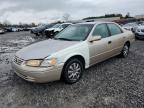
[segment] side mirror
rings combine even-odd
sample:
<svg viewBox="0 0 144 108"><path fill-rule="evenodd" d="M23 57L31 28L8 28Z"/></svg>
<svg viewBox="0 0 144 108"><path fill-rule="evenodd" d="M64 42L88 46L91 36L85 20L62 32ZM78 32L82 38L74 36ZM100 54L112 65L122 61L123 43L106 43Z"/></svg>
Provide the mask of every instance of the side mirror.
<svg viewBox="0 0 144 108"><path fill-rule="evenodd" d="M101 40L101 36L94 36L90 38L89 41L90 42Z"/></svg>

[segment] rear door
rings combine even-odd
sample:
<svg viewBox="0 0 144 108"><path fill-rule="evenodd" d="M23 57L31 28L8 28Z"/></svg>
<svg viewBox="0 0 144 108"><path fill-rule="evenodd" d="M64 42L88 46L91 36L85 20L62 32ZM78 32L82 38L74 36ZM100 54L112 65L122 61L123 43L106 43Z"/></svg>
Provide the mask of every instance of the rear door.
<svg viewBox="0 0 144 108"><path fill-rule="evenodd" d="M110 33L111 41L111 55L116 55L120 53L123 47L125 38L126 38L125 35L122 30L117 24L113 23L107 23L108 28Z"/></svg>

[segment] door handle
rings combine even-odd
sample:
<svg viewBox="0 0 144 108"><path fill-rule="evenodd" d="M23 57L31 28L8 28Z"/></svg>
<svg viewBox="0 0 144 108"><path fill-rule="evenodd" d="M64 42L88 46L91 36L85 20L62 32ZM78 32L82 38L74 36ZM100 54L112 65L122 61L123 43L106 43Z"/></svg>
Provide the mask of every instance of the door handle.
<svg viewBox="0 0 144 108"><path fill-rule="evenodd" d="M108 41L108 44L111 44L112 42L113 41Z"/></svg>

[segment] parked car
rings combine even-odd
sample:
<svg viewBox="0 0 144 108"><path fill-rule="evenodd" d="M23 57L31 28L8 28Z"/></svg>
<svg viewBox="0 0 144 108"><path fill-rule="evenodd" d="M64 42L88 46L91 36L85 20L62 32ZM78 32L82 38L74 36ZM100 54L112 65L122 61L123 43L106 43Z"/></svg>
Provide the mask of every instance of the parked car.
<svg viewBox="0 0 144 108"><path fill-rule="evenodd" d="M6 31L2 28L0 28L0 34L4 34L5 32Z"/></svg>
<svg viewBox="0 0 144 108"><path fill-rule="evenodd" d="M135 35L137 39L144 39L144 25L140 25L142 26L138 26L136 30Z"/></svg>
<svg viewBox="0 0 144 108"><path fill-rule="evenodd" d="M30 31L36 27L29 28L31 27L25 27L24 26L23 31Z"/></svg>
<svg viewBox="0 0 144 108"><path fill-rule="evenodd" d="M18 29L14 27L12 27L12 32L18 32Z"/></svg>
<svg viewBox="0 0 144 108"><path fill-rule="evenodd" d="M128 23L122 26L122 27L127 30L131 30L129 31L135 32L135 31L138 26L138 24L134 23Z"/></svg>
<svg viewBox="0 0 144 108"><path fill-rule="evenodd" d="M31 30L35 29L37 27L26 27L22 30L26 31L30 31L31 33Z"/></svg>
<svg viewBox="0 0 144 108"><path fill-rule="evenodd" d="M17 28L18 30L17 29L18 32L23 31L23 28Z"/></svg>
<svg viewBox="0 0 144 108"><path fill-rule="evenodd" d="M8 32L12 32L12 28L11 27L7 27L4 29Z"/></svg>
<svg viewBox="0 0 144 108"><path fill-rule="evenodd" d="M72 24L70 23L65 23L61 24L57 24L54 26L50 28L45 30L45 33L46 37L51 38L55 37L53 36L55 35L70 25Z"/></svg>
<svg viewBox="0 0 144 108"><path fill-rule="evenodd" d="M18 32L19 31L18 28L14 27L7 27L6 30L8 32Z"/></svg>
<svg viewBox="0 0 144 108"><path fill-rule="evenodd" d="M122 57L127 57L129 53L129 49L132 43L135 39L134 34L130 31L125 30L121 28L118 24L110 22L88 22L90 23L85 23L75 24L68 27L64 30L56 35L53 39L42 41L26 47L22 49L16 53L14 58L12 61L12 67L16 74L22 78L28 81L41 83L63 79L63 81L69 84L71 84L75 83L80 80L84 71L84 70L97 63L105 60L114 56L119 55Z"/></svg>
<svg viewBox="0 0 144 108"><path fill-rule="evenodd" d="M48 24L46 25L41 25L33 29L31 29L31 33L36 35L37 36L42 35L45 29L47 29L55 25L53 24Z"/></svg>

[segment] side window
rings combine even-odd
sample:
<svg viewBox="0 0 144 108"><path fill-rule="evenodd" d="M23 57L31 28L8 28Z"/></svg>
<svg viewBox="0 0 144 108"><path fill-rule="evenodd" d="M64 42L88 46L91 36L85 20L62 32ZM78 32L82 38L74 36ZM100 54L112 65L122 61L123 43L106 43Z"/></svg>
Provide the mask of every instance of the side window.
<svg viewBox="0 0 144 108"><path fill-rule="evenodd" d="M66 24L62 25L62 27L63 29L69 26L71 24Z"/></svg>
<svg viewBox="0 0 144 108"><path fill-rule="evenodd" d="M109 29L112 36L115 35L123 33L122 32L120 28L120 27L115 24L107 24Z"/></svg>
<svg viewBox="0 0 144 108"><path fill-rule="evenodd" d="M91 35L96 36L102 36L102 38L105 38L109 36L109 34L106 24L99 24L99 26L98 24L94 30L93 34Z"/></svg>

